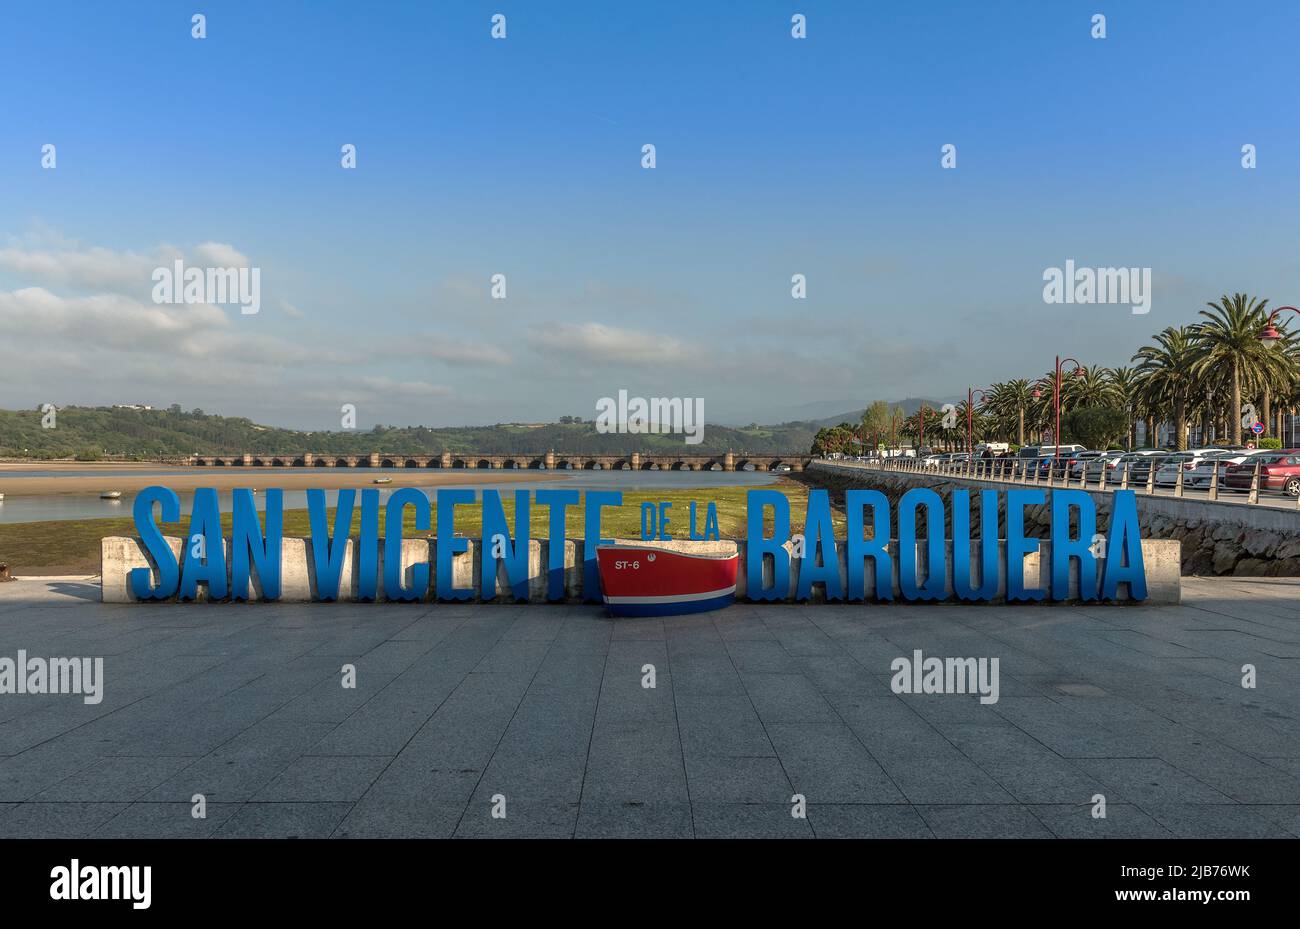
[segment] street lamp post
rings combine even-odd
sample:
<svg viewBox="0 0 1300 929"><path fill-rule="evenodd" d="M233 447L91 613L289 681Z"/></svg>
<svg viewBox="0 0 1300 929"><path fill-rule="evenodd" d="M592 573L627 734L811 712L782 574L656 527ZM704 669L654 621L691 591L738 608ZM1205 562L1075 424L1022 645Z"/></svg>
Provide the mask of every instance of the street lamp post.
<svg viewBox="0 0 1300 929"><path fill-rule="evenodd" d="M1274 321L1282 312L1287 311L1300 315L1300 309L1293 306L1280 306L1271 312L1257 337L1262 344L1268 347L1277 347L1283 340L1283 334L1273 325ZM1279 429L1279 438L1282 438L1281 431Z"/></svg>
<svg viewBox="0 0 1300 929"><path fill-rule="evenodd" d="M918 455L923 454L924 448L924 423L925 405L922 400L918 413L919 429L919 443L917 451Z"/></svg>
<svg viewBox="0 0 1300 929"><path fill-rule="evenodd" d="M1055 447L1055 458L1060 456L1061 437L1060 426L1060 407L1062 384L1062 365L1067 362L1075 364L1072 376L1080 377L1084 375L1083 367L1079 361L1069 357L1062 359L1058 354L1056 358L1053 391L1053 397L1055 416L1055 426L1053 436ZM1037 389L1032 393L1035 399L1041 398L1041 391Z"/></svg>

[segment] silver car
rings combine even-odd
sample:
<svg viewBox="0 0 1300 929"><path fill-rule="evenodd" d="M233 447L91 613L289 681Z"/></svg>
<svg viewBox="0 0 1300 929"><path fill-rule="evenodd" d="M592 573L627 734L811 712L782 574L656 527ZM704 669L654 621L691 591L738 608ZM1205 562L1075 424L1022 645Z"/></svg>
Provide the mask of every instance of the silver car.
<svg viewBox="0 0 1300 929"><path fill-rule="evenodd" d="M1214 469L1218 468L1220 486L1229 466L1242 463L1253 455L1260 453L1265 450L1224 450L1202 457L1192 470L1185 473L1185 484L1197 488L1206 488L1210 486Z"/></svg>
<svg viewBox="0 0 1300 929"><path fill-rule="evenodd" d="M1070 463L1069 472L1072 478L1078 479L1090 465L1094 461L1106 454L1104 451L1096 450L1087 450L1077 453Z"/></svg>
<svg viewBox="0 0 1300 929"><path fill-rule="evenodd" d="M1121 484L1125 474L1137 463L1151 456L1165 454L1156 450L1146 450L1142 451L1129 452L1122 455L1113 462L1114 466L1107 470L1107 481L1110 483ZM1130 472L1130 481L1135 480ZM1141 476L1145 481L1145 471Z"/></svg>
<svg viewBox="0 0 1300 929"><path fill-rule="evenodd" d="M1223 454L1221 450L1213 449L1197 449L1171 454L1162 460L1156 472L1155 483L1161 486L1176 486L1179 470L1183 472L1184 483L1187 484L1190 473L1204 460L1214 458Z"/></svg>
<svg viewBox="0 0 1300 929"><path fill-rule="evenodd" d="M1091 482L1100 482L1103 475L1108 475L1114 467L1116 462L1127 453L1120 451L1107 451L1088 461L1086 466L1087 480Z"/></svg>

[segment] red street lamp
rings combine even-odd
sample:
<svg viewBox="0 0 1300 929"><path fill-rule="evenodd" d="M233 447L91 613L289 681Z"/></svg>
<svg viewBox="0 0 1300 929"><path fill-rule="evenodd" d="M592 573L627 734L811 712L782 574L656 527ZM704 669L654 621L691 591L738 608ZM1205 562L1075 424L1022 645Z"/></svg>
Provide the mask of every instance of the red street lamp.
<svg viewBox="0 0 1300 929"><path fill-rule="evenodd" d="M917 450L918 454L923 454L924 448L924 435L925 405L922 400L918 413L919 429L919 444Z"/></svg>
<svg viewBox="0 0 1300 929"><path fill-rule="evenodd" d="M1283 335L1273 324L1276 317L1283 311L1288 311L1300 314L1300 310L1292 306L1281 306L1271 312L1264 325L1257 337L1260 342L1266 346L1276 346L1282 341Z"/></svg>
<svg viewBox="0 0 1300 929"><path fill-rule="evenodd" d="M1081 377L1085 374L1083 366L1077 360L1068 357L1064 359L1056 355L1055 371L1053 389L1053 399L1055 414L1055 427L1053 435L1055 446L1055 457L1059 457L1061 443L1060 420L1060 408L1062 381L1062 364L1068 362L1075 365L1072 376ZM1035 389L1033 395L1035 399L1042 398L1041 390Z"/></svg>
<svg viewBox="0 0 1300 929"><path fill-rule="evenodd" d="M967 449L972 461L974 457L973 450L973 413L974 395L979 393L981 405L984 402L986 395L983 389L971 388L968 387L968 399L967 410L968 440Z"/></svg>
<svg viewBox="0 0 1300 929"><path fill-rule="evenodd" d="M1272 324L1282 311L1289 311L1300 315L1300 310L1293 306L1283 306L1275 309L1271 312L1264 325L1257 336L1258 341L1266 347L1274 347L1280 345L1284 337L1282 333Z"/></svg>

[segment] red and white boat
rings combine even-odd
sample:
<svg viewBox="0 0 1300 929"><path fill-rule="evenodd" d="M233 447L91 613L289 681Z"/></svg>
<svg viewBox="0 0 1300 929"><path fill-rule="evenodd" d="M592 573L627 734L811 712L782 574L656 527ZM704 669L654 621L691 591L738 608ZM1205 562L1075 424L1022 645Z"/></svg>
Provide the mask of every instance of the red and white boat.
<svg viewBox="0 0 1300 929"><path fill-rule="evenodd" d="M733 602L736 588L739 551L733 546L730 551L690 553L656 546L649 542L599 545L596 552L604 600L611 615L640 617L686 614L720 609Z"/></svg>

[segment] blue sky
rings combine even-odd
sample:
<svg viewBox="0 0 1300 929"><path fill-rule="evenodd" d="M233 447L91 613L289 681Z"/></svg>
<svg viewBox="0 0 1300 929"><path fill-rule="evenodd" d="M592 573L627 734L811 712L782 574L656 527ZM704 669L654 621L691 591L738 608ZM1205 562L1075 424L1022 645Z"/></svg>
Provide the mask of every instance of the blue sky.
<svg viewBox="0 0 1300 929"><path fill-rule="evenodd" d="M1300 31L1300 7L1292 3L1127 2L883 3L856 2L550 3L143 2L112 4L51 2L7 7L0 43L0 325L0 404L170 402L302 428L338 428L340 404L355 403L361 429L379 422L445 424L594 417L597 398L618 395L705 397L706 421L745 423L833 413L879 398L952 396L997 379L1042 374L1060 351L1089 364L1121 364L1156 330L1191 321L1206 301L1236 290L1300 304L1296 222L1300 151L1292 59ZM153 304L149 271L177 255L193 261L230 253L261 269L262 312ZM1045 305L1042 272L1071 258L1079 265L1152 267L1152 312L1134 316L1125 305ZM808 276L808 300L790 299L791 274ZM340 168L341 144L357 145L357 170ZM807 15L808 39L790 38L790 16ZM506 274L507 300L490 299L489 278ZM508 39L490 38L491 15L506 15ZM207 39L190 37L192 13L207 15ZM944 143L957 145L957 169L939 168ZM1242 170L1240 147L1257 145L1258 168ZM657 168L640 168L642 144L657 146ZM41 169L41 146L57 145L57 168ZM1091 38L1091 16L1107 15L1107 38Z"/></svg>

